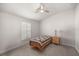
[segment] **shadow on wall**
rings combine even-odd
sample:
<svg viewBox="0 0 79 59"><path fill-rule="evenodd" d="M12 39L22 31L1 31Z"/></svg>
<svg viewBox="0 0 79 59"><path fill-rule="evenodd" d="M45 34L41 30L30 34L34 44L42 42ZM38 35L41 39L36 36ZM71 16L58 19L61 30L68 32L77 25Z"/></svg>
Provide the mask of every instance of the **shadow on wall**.
<svg viewBox="0 0 79 59"><path fill-rule="evenodd" d="M66 30L59 31L61 38L61 44L70 46L74 47L75 43L75 29L72 27L68 27L66 28L64 29Z"/></svg>

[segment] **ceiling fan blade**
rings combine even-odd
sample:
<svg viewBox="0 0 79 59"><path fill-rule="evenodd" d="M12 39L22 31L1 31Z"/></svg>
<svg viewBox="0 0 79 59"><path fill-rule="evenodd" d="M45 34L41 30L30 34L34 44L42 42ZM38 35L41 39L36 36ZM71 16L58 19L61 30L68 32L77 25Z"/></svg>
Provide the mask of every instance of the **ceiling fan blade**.
<svg viewBox="0 0 79 59"><path fill-rule="evenodd" d="M35 9L36 14L40 9L41 8L36 8L38 9Z"/></svg>
<svg viewBox="0 0 79 59"><path fill-rule="evenodd" d="M46 9L45 12L49 13L48 9L47 11Z"/></svg>
<svg viewBox="0 0 79 59"><path fill-rule="evenodd" d="M43 12L49 13L49 11L45 9L45 5L43 4L39 4L41 5L37 8L35 10L36 14L38 12L44 13Z"/></svg>

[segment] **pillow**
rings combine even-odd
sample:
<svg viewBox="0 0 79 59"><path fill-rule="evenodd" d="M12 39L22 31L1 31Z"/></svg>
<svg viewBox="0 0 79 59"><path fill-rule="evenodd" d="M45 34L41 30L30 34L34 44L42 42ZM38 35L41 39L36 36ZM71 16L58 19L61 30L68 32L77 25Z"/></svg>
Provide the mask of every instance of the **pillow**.
<svg viewBox="0 0 79 59"><path fill-rule="evenodd" d="M47 37L43 36L40 36L41 43L42 42L43 42L47 40Z"/></svg>

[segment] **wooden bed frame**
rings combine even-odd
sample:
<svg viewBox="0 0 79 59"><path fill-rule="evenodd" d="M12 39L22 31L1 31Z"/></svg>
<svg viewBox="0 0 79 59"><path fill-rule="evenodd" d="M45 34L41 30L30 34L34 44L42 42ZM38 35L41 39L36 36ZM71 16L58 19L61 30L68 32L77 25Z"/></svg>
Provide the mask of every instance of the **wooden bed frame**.
<svg viewBox="0 0 79 59"><path fill-rule="evenodd" d="M48 45L51 43L51 38L46 39L44 42L41 42L41 44L37 42L34 41L30 41L30 45L32 48L38 48L39 50L43 50ZM41 45L42 44L42 45Z"/></svg>

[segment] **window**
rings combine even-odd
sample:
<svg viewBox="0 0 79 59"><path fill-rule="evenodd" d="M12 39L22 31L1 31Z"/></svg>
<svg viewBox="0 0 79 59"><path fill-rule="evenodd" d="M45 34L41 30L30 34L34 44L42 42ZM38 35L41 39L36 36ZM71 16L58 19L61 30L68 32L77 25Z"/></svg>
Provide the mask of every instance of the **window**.
<svg viewBox="0 0 79 59"><path fill-rule="evenodd" d="M31 38L31 24L27 22L22 22L21 27L21 40L25 40L29 38Z"/></svg>

